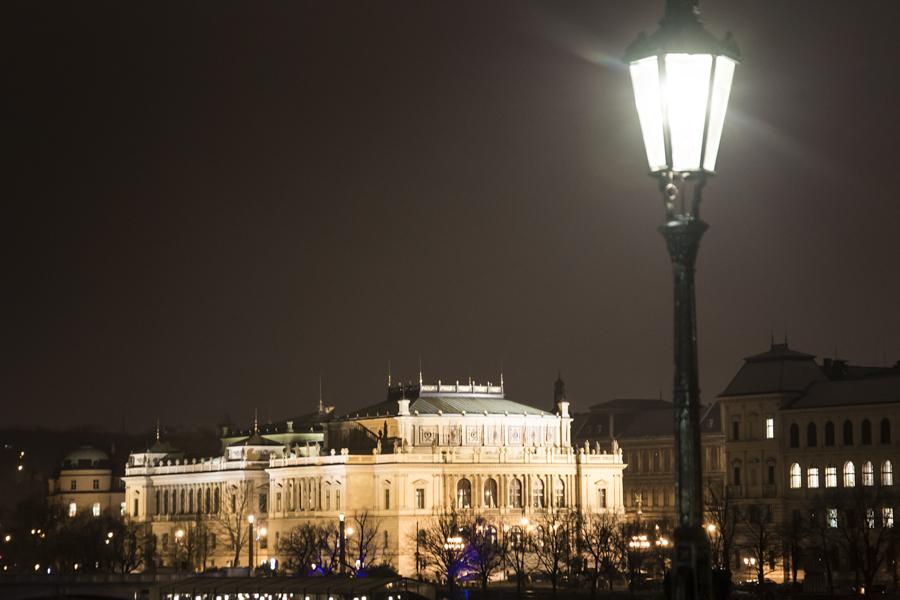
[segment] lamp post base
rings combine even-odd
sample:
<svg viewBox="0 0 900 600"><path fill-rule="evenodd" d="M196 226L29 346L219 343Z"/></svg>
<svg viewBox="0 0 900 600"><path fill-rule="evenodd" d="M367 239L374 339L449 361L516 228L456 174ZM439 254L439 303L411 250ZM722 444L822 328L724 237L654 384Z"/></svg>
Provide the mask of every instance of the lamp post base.
<svg viewBox="0 0 900 600"><path fill-rule="evenodd" d="M698 526L685 526L675 529L674 536L671 581L669 589L669 600L709 600L713 599L709 541L703 528Z"/></svg>

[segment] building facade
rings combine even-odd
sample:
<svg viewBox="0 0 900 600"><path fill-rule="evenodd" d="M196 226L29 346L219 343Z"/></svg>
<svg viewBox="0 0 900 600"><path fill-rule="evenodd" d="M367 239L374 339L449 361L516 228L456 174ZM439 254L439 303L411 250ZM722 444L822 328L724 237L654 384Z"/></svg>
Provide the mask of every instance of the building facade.
<svg viewBox="0 0 900 600"><path fill-rule="evenodd" d="M414 551L418 531L437 515L449 510L477 515L496 528L556 511L587 513L623 513L623 468L622 452L573 445L568 402L558 393L553 413L506 399L503 385L469 383L390 386L385 400L351 413L323 418L324 437L321 444L289 444L271 439L255 425L249 437L231 442L222 456L205 459L172 458L167 452L133 454L126 469L126 504L131 519L151 524L162 559L177 560L178 544L195 530L209 541L206 566L247 565L247 550L235 557L233 539L253 514L255 564L272 559L281 560L279 544L294 528L306 524L332 524L362 516L375 523L382 553L402 575L414 575L418 566Z"/></svg>
<svg viewBox="0 0 900 600"><path fill-rule="evenodd" d="M105 452L89 446L84 446L66 455L62 462L57 477L48 479L49 492L48 499L51 504L59 506L70 517L75 517L86 513L96 517L106 514L114 516L121 515L124 510L124 500L125 494L119 478L113 476L113 470L109 457Z"/></svg>

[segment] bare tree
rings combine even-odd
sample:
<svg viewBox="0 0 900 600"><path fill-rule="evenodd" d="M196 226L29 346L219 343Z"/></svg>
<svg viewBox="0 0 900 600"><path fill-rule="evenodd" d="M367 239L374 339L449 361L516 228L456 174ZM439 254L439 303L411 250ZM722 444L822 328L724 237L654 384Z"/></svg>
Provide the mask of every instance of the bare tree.
<svg viewBox="0 0 900 600"><path fill-rule="evenodd" d="M481 517L463 528L467 533L467 540L471 551L468 562L472 572L476 574L481 582L482 590L486 592L488 587L488 581L493 574L500 569L503 561L503 554L497 530L491 525L485 522Z"/></svg>
<svg viewBox="0 0 900 600"><path fill-rule="evenodd" d="M230 484L225 487L224 501L215 517L221 531L226 538L233 553L232 566L240 566L240 555L244 547L249 541L249 527L248 518L256 503L257 494L254 483L249 480Z"/></svg>
<svg viewBox="0 0 900 600"><path fill-rule="evenodd" d="M616 533L612 539L618 559L619 569L624 575L628 585L629 594L633 595L645 561L650 550L649 541L646 535L642 533L639 523L629 522L619 522Z"/></svg>
<svg viewBox="0 0 900 600"><path fill-rule="evenodd" d="M359 574L379 562L387 564L391 561L388 555L388 548L383 545L379 546L379 539L382 527L381 521L373 517L366 511L361 511L354 515L352 523L352 534L348 531L346 540L348 565L352 572Z"/></svg>
<svg viewBox="0 0 900 600"><path fill-rule="evenodd" d="M745 510L741 511L742 546L755 561L756 576L758 584L762 585L765 580L765 575L773 571L776 563L782 552L782 535L778 523L776 523L773 506L768 504L748 505Z"/></svg>
<svg viewBox="0 0 900 600"><path fill-rule="evenodd" d="M891 507L893 498L886 498L880 486L859 486L851 488L845 488L838 497L840 516L839 530L841 537L841 544L849 558L857 579L857 587L862 585L867 596L871 593L873 582L886 561L893 542L897 536L897 530L893 525L893 509L888 507L889 515L884 512L885 506Z"/></svg>
<svg viewBox="0 0 900 600"><path fill-rule="evenodd" d="M319 528L307 523L293 528L279 540L278 551L286 557L288 565L299 574L306 573L319 559L319 551L321 536Z"/></svg>
<svg viewBox="0 0 900 600"><path fill-rule="evenodd" d="M836 527L832 527L832 523L836 526L836 521L829 522L827 518L828 508L820 496L814 501L805 526L806 551L810 564L813 560L824 568L829 595L834 595L834 574L837 567L837 557L835 551L837 547L837 535ZM806 569L807 577L809 579L811 570L808 565Z"/></svg>
<svg viewBox="0 0 900 600"><path fill-rule="evenodd" d="M434 569L438 578L446 581L451 597L453 597L459 578L468 567L467 558L468 545L462 535L459 515L452 509L435 516L429 522L421 531L419 535L419 547L426 560Z"/></svg>
<svg viewBox="0 0 900 600"><path fill-rule="evenodd" d="M595 597L599 588L600 580L605 577L609 591L612 591L614 581L620 574L616 540L619 527L618 520L615 515L599 514L591 514L584 517L581 522L581 549L587 559L587 573L591 583L591 598Z"/></svg>
<svg viewBox="0 0 900 600"><path fill-rule="evenodd" d="M738 511L733 499L729 495L726 486L709 484L707 489L706 502L706 509L708 521L711 526L709 533L713 564L716 568L726 572L730 576Z"/></svg>
<svg viewBox="0 0 900 600"><path fill-rule="evenodd" d="M525 582L531 571L532 566L531 555L533 527L524 518L519 525L509 527L504 525L504 533L501 543L502 561L511 568L516 578L517 597L521 598Z"/></svg>
<svg viewBox="0 0 900 600"><path fill-rule="evenodd" d="M545 513L535 530L535 534L533 538L534 555L540 570L546 574L551 584L554 598L556 596L561 577L572 555L573 544L571 538L575 528L570 513L559 510Z"/></svg>

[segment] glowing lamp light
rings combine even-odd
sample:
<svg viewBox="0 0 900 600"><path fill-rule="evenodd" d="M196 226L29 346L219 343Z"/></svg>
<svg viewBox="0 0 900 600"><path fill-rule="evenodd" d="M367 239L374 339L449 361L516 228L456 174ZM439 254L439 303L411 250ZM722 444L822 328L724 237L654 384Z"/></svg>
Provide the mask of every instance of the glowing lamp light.
<svg viewBox="0 0 900 600"><path fill-rule="evenodd" d="M716 39L701 25L697 0L668 0L665 16L656 32L649 36L642 33L626 52L647 159L651 173L714 174L735 67L738 63L739 52L730 34L722 41Z"/></svg>

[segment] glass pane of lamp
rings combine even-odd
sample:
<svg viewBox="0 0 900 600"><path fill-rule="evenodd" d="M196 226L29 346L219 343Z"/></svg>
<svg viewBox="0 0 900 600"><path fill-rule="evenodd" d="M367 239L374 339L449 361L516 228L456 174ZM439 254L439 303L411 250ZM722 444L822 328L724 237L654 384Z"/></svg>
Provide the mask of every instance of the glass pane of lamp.
<svg viewBox="0 0 900 600"><path fill-rule="evenodd" d="M665 59L666 73L664 95L667 107L672 156L672 169L679 172L699 170L709 94L710 77L713 57L707 54L666 54Z"/></svg>
<svg viewBox="0 0 900 600"><path fill-rule="evenodd" d="M664 131L658 63L657 56L652 56L630 63L630 70L634 91L637 109L646 151L649 167L652 172L658 171L666 168L666 155L664 141Z"/></svg>
<svg viewBox="0 0 900 600"><path fill-rule="evenodd" d="M730 58L720 55L716 60L716 64L711 101L706 150L703 168L710 172L714 172L718 150L721 139L726 111L736 63Z"/></svg>

